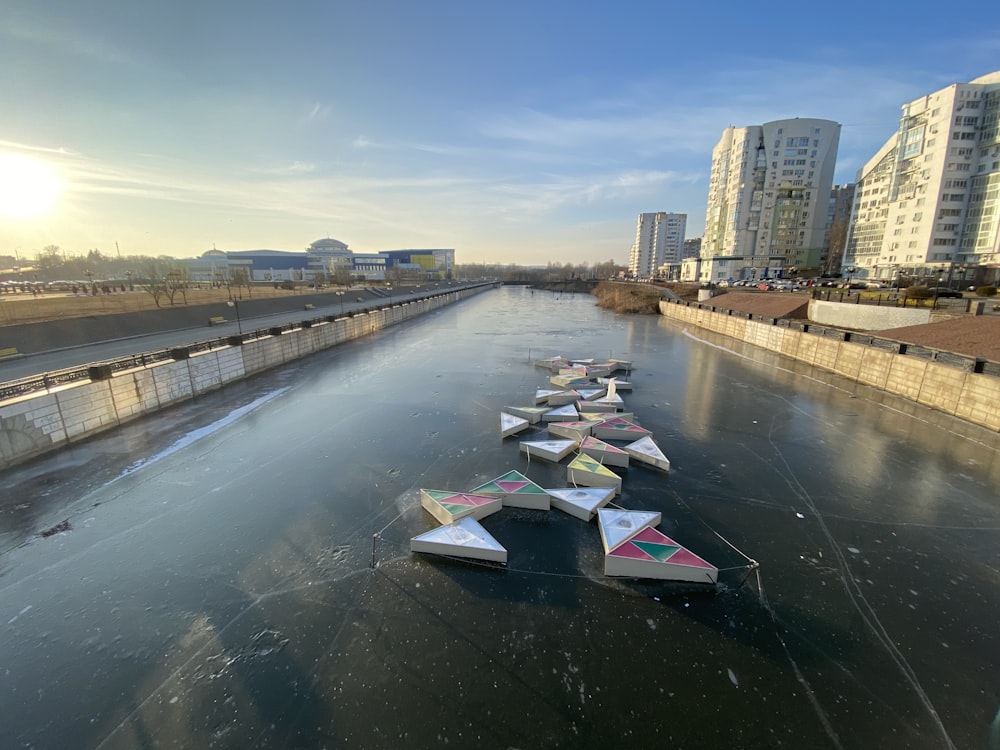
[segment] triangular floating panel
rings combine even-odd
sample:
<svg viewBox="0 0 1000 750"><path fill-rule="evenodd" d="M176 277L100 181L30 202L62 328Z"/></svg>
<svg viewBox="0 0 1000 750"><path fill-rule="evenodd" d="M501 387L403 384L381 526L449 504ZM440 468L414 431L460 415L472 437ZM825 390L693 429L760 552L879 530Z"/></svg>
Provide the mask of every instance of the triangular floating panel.
<svg viewBox="0 0 1000 750"><path fill-rule="evenodd" d="M489 496L430 489L420 489L421 506L442 524L449 524L466 516L481 519L491 514L499 511L502 507L501 498Z"/></svg>
<svg viewBox="0 0 1000 750"><path fill-rule="evenodd" d="M627 468L629 465L629 454L623 450L591 436L587 436L582 442L580 446L581 452L597 460L604 465Z"/></svg>
<svg viewBox="0 0 1000 750"><path fill-rule="evenodd" d="M611 487L577 487L571 488L546 489L551 497L551 506L583 521L590 521L599 509L608 503L615 495L615 489Z"/></svg>
<svg viewBox="0 0 1000 750"><path fill-rule="evenodd" d="M503 412L500 415L501 437L504 438L518 433L528 428L531 425L527 419Z"/></svg>
<svg viewBox="0 0 1000 750"><path fill-rule="evenodd" d="M568 439L561 440L533 441L521 441L519 450L531 457L536 457L555 462L559 462L576 449L579 441Z"/></svg>
<svg viewBox="0 0 1000 750"><path fill-rule="evenodd" d="M666 471L670 471L670 462L653 440L651 437L647 436L625 446L624 449L633 459L656 467Z"/></svg>
<svg viewBox="0 0 1000 750"><path fill-rule="evenodd" d="M651 432L619 416L607 420L594 426L591 434L602 440L628 440L632 443L642 437L651 436Z"/></svg>
<svg viewBox="0 0 1000 750"><path fill-rule="evenodd" d="M538 367L544 368L556 373L561 369L569 366L569 361L562 357L555 357L553 358L543 359L535 361L535 366Z"/></svg>
<svg viewBox="0 0 1000 750"><path fill-rule="evenodd" d="M536 406L505 406L504 411L527 420L532 424L538 423L541 419L543 414L548 411L548 407Z"/></svg>
<svg viewBox="0 0 1000 750"><path fill-rule="evenodd" d="M560 437L578 440L579 441L590 435L592 423L580 421L572 422L552 422L547 424L547 430L550 435Z"/></svg>
<svg viewBox="0 0 1000 750"><path fill-rule="evenodd" d="M575 404L568 404L557 408L546 411L542 418L545 422L564 421L578 421L579 417Z"/></svg>
<svg viewBox="0 0 1000 750"><path fill-rule="evenodd" d="M568 404L572 404L580 400L581 397L578 391L570 389L559 391L548 397L547 402L550 407L558 407Z"/></svg>
<svg viewBox="0 0 1000 750"><path fill-rule="evenodd" d="M718 569L654 528L644 528L606 554L605 563L605 574L609 575L684 581L700 583L717 583Z"/></svg>
<svg viewBox="0 0 1000 750"><path fill-rule="evenodd" d="M470 491L470 494L479 494L500 497L505 507L518 507L543 510L548 510L550 506L550 496L540 487L518 471L511 471Z"/></svg>
<svg viewBox="0 0 1000 750"><path fill-rule="evenodd" d="M613 487L618 494L621 490L621 478L616 474L602 465L594 459L584 454L578 454L567 467L567 482L572 485L595 487Z"/></svg>
<svg viewBox="0 0 1000 750"><path fill-rule="evenodd" d="M458 521L432 530L411 539L411 551L506 563L507 559L507 550L501 545L472 517L466 516Z"/></svg>
<svg viewBox="0 0 1000 750"><path fill-rule="evenodd" d="M631 382L615 378L615 387L617 392L627 391L631 391L633 387ZM604 385L608 385L609 378L598 378L598 383Z"/></svg>
<svg viewBox="0 0 1000 750"><path fill-rule="evenodd" d="M598 522L603 545L606 554L612 551L646 528L660 524L661 513L653 511L638 511L602 508L598 512Z"/></svg>
<svg viewBox="0 0 1000 750"><path fill-rule="evenodd" d="M535 401L536 405L549 403L550 397L567 392L563 390L541 389L537 389L535 393Z"/></svg>

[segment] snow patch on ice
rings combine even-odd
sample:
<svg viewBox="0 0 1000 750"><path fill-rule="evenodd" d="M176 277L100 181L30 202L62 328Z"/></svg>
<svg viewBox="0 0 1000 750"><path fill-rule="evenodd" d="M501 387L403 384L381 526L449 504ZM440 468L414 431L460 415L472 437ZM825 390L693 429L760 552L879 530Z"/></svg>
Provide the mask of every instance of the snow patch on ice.
<svg viewBox="0 0 1000 750"><path fill-rule="evenodd" d="M116 478L112 482L130 475L147 466L151 465L212 434L230 425L267 402L287 391L289 387L285 386L265 395L244 406L234 410L224 417L206 426L186 434L164 450L146 459L139 461L127 468Z"/></svg>

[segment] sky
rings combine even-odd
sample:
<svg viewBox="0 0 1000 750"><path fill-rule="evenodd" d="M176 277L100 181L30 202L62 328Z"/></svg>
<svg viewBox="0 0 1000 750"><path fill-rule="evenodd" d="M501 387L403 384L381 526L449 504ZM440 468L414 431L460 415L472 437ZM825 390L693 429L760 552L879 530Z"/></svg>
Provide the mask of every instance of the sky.
<svg viewBox="0 0 1000 750"><path fill-rule="evenodd" d="M686 212L688 238L702 235L712 150L724 129L791 117L827 118L843 124L835 183L846 183L896 130L902 102L1000 69L1000 4L976 3L975 22L949 23L940 3L834 3L727 3L427 0L140 0L5 0L0 9L0 254L31 258L44 246L56 245L69 255L88 252L195 257L208 250L276 249L298 251L324 236L339 239L357 253L409 248L456 248L456 262L518 264L626 262L639 212Z"/></svg>

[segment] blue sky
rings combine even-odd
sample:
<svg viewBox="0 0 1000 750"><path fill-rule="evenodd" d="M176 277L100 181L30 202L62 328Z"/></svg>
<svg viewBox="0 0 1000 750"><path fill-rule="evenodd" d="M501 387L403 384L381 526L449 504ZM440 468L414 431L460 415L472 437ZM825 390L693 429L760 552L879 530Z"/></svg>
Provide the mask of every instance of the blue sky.
<svg viewBox="0 0 1000 750"><path fill-rule="evenodd" d="M973 24L942 23L940 3L830 3L544 2L338 0L272 2L5 0L0 14L0 152L21 161L0 161L0 253L29 256L52 243L72 254L89 250L191 257L211 248L300 250L319 237L332 236L360 253L402 248L454 247L457 262L520 263L626 261L638 212L663 210L688 213L688 237L702 234L712 148L724 128L796 116L832 119L843 124L836 181L846 183L896 128L902 102L1000 68L1000 9L981 2ZM32 200L29 190L9 186L25 162L42 170L49 197L36 211L1 204Z"/></svg>

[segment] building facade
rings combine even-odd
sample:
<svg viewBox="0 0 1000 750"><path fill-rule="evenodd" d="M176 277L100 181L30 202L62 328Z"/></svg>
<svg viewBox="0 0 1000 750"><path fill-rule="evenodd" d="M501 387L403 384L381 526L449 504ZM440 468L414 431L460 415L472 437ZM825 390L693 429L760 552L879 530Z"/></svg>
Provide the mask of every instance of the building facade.
<svg viewBox="0 0 1000 750"><path fill-rule="evenodd" d="M344 243L327 237L314 242L303 252L272 250L221 251L213 248L198 258L183 261L187 267L191 281L221 283L237 278L260 283L291 281L296 283L345 285L353 281L382 281L387 279L417 283L433 279L451 279L454 272L454 249L416 249L387 251L375 253L355 253Z"/></svg>
<svg viewBox="0 0 1000 750"><path fill-rule="evenodd" d="M697 281L709 282L815 273L819 271L827 226L828 202L832 186L841 126L834 121L806 118L771 121L759 126L727 127L713 150L705 228L699 260L686 262L683 275L687 276L697 267Z"/></svg>
<svg viewBox="0 0 1000 750"><path fill-rule="evenodd" d="M965 281L983 283L1000 278L1000 141L997 118L1000 113L1000 70L966 83L956 83L903 105L899 128L859 171L843 270L853 276L890 281L902 276L932 284Z"/></svg>
<svg viewBox="0 0 1000 750"><path fill-rule="evenodd" d="M839 273L842 266L845 249L850 226L852 210L856 186L853 182L843 185L833 185L828 205L827 229L825 233L824 248L821 258L821 274L829 276Z"/></svg>
<svg viewBox="0 0 1000 750"><path fill-rule="evenodd" d="M651 278L657 275L662 267L679 266L683 253L687 214L657 212L639 214L637 219L635 241L631 248L628 267L629 274L636 278Z"/></svg>

